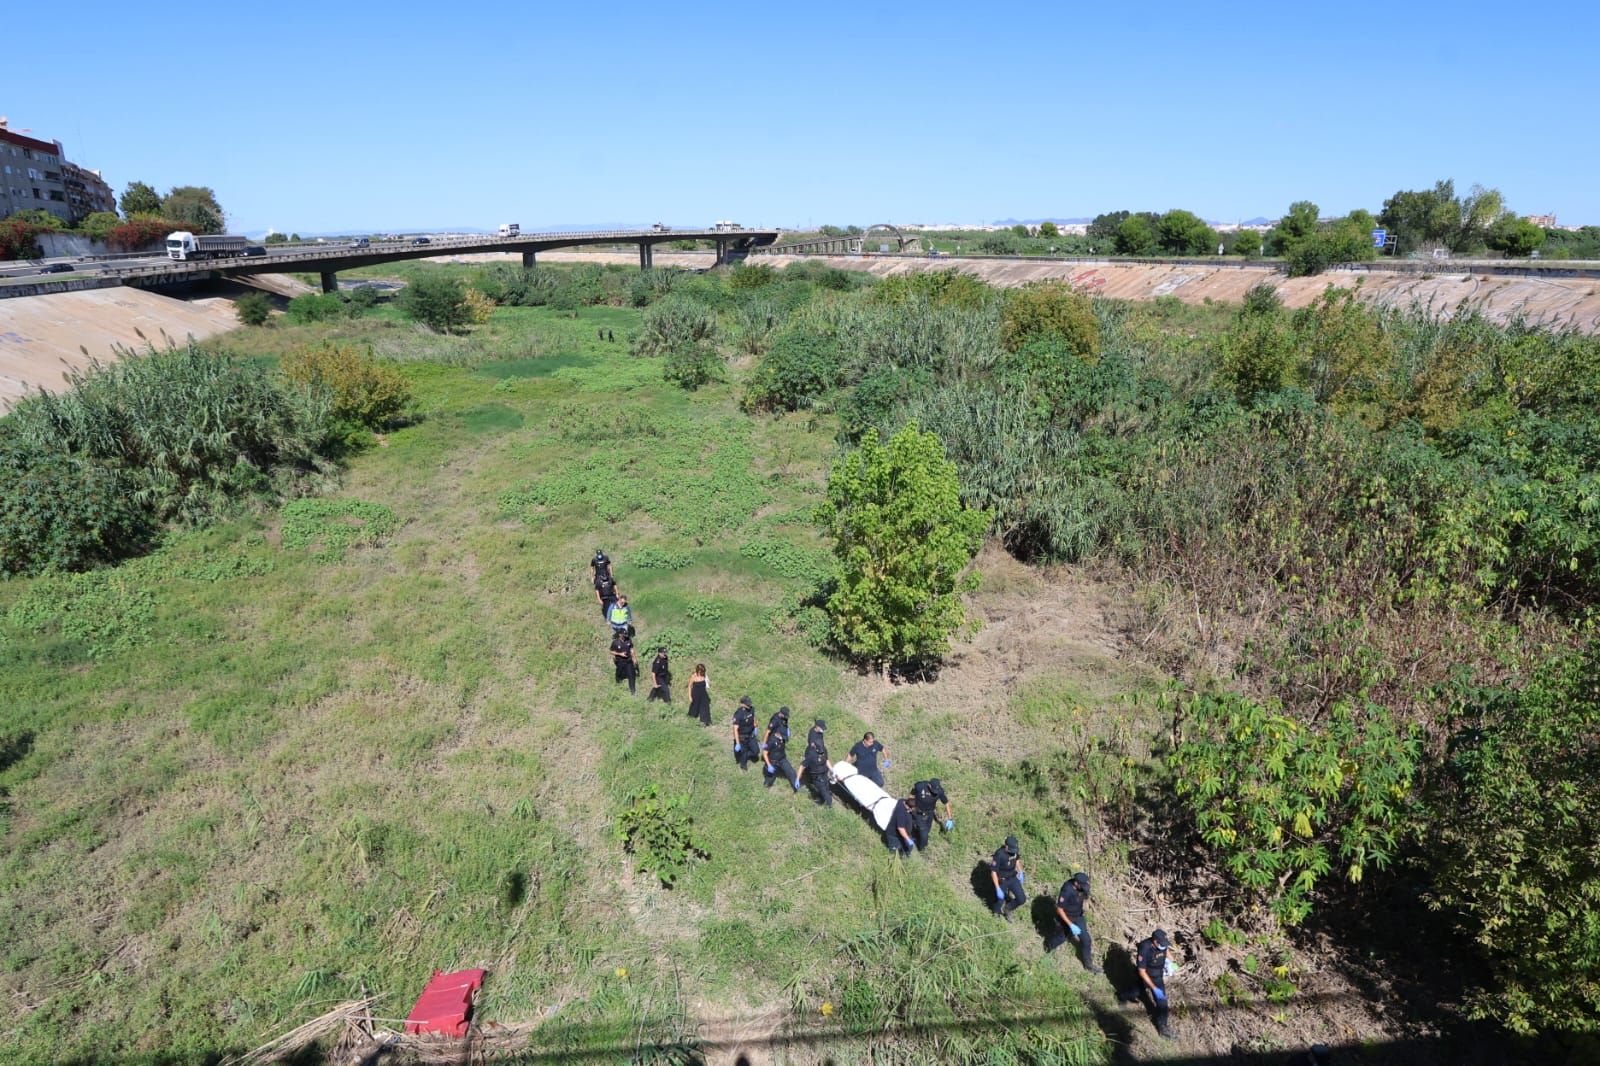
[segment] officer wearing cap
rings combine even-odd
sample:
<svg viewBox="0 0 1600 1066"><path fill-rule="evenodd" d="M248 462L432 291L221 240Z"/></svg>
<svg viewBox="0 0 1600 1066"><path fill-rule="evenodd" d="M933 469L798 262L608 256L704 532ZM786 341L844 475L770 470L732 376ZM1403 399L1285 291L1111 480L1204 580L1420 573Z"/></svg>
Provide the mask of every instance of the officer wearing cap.
<svg viewBox="0 0 1600 1066"><path fill-rule="evenodd" d="M807 747L803 757L803 766L806 771L811 790L822 806L830 808L833 804L831 788L829 758L825 743L826 721L818 717L808 735Z"/></svg>
<svg viewBox="0 0 1600 1066"><path fill-rule="evenodd" d="M993 909L996 914L1008 920L1010 913L1025 902L1025 894L1023 888L1024 872L1019 853L1019 843L1014 835L1006 838L1002 847L995 852L991 861L991 873L995 894Z"/></svg>
<svg viewBox="0 0 1600 1066"><path fill-rule="evenodd" d="M794 792L801 790L798 776L787 758L786 747L790 735L789 724L790 709L783 705L769 722L762 746L763 760L765 764L766 787L771 788L781 772L785 781L791 785Z"/></svg>
<svg viewBox="0 0 1600 1066"><path fill-rule="evenodd" d="M938 777L915 782L908 805L913 824L913 833L918 849L927 849L932 824L936 816L938 803L943 803L945 807L945 818L942 824L946 832L953 828L953 812L949 799Z"/></svg>
<svg viewBox="0 0 1600 1066"><path fill-rule="evenodd" d="M603 577L608 581L612 579L611 570L611 561L602 549L597 549L590 565L597 583Z"/></svg>
<svg viewBox="0 0 1600 1066"><path fill-rule="evenodd" d="M1138 1001L1148 990L1153 1011L1156 1028L1161 1037L1172 1039L1173 1034L1169 1026L1169 1006L1164 986L1170 940L1165 930L1157 928L1151 936L1137 945L1135 965L1140 984L1124 994L1122 998L1128 1002Z"/></svg>
<svg viewBox="0 0 1600 1066"><path fill-rule="evenodd" d="M756 719L751 697L746 695L741 697L733 716L733 753L740 770L746 770L750 762L758 758L756 736Z"/></svg>
<svg viewBox="0 0 1600 1066"><path fill-rule="evenodd" d="M1062 885L1055 902L1056 917L1061 924L1062 932L1050 940L1046 947L1048 952L1066 942L1069 937L1078 940L1080 963L1091 973L1099 973L1103 971L1093 958L1092 939L1086 923L1084 907L1090 893L1090 881L1088 873L1079 871Z"/></svg>

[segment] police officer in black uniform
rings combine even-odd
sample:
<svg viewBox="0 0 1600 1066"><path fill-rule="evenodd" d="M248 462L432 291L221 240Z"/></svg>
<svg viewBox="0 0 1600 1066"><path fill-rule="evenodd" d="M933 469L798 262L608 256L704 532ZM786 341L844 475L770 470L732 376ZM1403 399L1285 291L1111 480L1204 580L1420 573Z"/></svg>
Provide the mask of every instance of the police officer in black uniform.
<svg viewBox="0 0 1600 1066"><path fill-rule="evenodd" d="M1015 835L1006 837L1004 845L993 854L991 875L995 892L994 913L1008 920L1010 913L1025 902L1026 897L1023 889L1024 873L1019 853L1019 844Z"/></svg>
<svg viewBox="0 0 1600 1066"><path fill-rule="evenodd" d="M916 847L912 838L912 818L906 800L894 799L890 818L884 833L885 846L902 858L912 852Z"/></svg>
<svg viewBox="0 0 1600 1066"><path fill-rule="evenodd" d="M771 788L780 774L796 793L800 790L798 776L787 758L786 747L790 735L789 722L789 709L785 706L779 709L769 722L762 747L766 778L765 786Z"/></svg>
<svg viewBox="0 0 1600 1066"><path fill-rule="evenodd" d="M917 781L914 785L908 805L913 823L913 836L918 849L927 849L930 830L937 813L937 805L942 802L945 806L944 827L947 831L953 827L953 813L949 799L938 778Z"/></svg>
<svg viewBox="0 0 1600 1066"><path fill-rule="evenodd" d="M1165 930L1157 928L1151 936L1137 944L1135 965L1140 984L1123 993L1121 998L1126 1002L1137 1002L1148 991L1158 1033L1164 1038L1173 1039L1173 1034L1169 1026L1169 1006L1164 986L1168 951L1170 947L1170 940Z"/></svg>
<svg viewBox="0 0 1600 1066"><path fill-rule="evenodd" d="M603 577L611 581L611 561L602 550L597 550L590 564L596 581Z"/></svg>
<svg viewBox="0 0 1600 1066"><path fill-rule="evenodd" d="M818 717L808 736L807 748L803 756L803 766L806 771L811 790L822 806L831 808L833 801L829 777L830 763L825 741L826 722Z"/></svg>
<svg viewBox="0 0 1600 1066"><path fill-rule="evenodd" d="M671 704L671 675L669 655L665 647L659 648L651 663L652 688L647 695L647 702L658 699L665 704Z"/></svg>
<svg viewBox="0 0 1600 1066"><path fill-rule="evenodd" d="M1084 907L1090 893L1090 879L1086 872L1077 872L1062 885L1055 902L1056 917L1061 924L1061 932L1046 945L1046 951L1052 951L1072 937L1078 941L1080 962L1091 973L1101 973L1102 969L1093 959L1092 939L1086 923Z"/></svg>
<svg viewBox="0 0 1600 1066"><path fill-rule="evenodd" d="M612 605L618 597L618 591L614 582L609 573L597 574L594 580L594 589L604 617L608 616Z"/></svg>
<svg viewBox="0 0 1600 1066"><path fill-rule="evenodd" d="M636 694L637 663L634 652L633 642L625 631L615 631L610 647L610 653L615 665L615 681L620 682L626 679L630 694Z"/></svg>
<svg viewBox="0 0 1600 1066"><path fill-rule="evenodd" d="M752 761L759 758L758 747L756 739L756 719L751 698L747 695L741 698L733 716L733 753L739 768L744 771Z"/></svg>

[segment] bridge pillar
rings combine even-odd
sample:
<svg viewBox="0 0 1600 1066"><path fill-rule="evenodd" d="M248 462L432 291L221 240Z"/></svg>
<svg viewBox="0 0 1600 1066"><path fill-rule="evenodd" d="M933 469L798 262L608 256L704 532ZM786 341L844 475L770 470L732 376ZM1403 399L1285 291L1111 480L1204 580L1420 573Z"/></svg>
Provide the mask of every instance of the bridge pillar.
<svg viewBox="0 0 1600 1066"><path fill-rule="evenodd" d="M532 250L522 251L522 268L525 270L533 270L536 266L536 251Z"/></svg>
<svg viewBox="0 0 1600 1066"><path fill-rule="evenodd" d="M715 242L716 254L715 265L720 266L726 261L726 242L718 238Z"/></svg>
<svg viewBox="0 0 1600 1066"><path fill-rule="evenodd" d="M338 288L337 280L335 271L322 271L320 275L321 291L325 294L337 292Z"/></svg>
<svg viewBox="0 0 1600 1066"><path fill-rule="evenodd" d="M653 266L653 244L641 241L639 245L639 258L641 270L650 270Z"/></svg>

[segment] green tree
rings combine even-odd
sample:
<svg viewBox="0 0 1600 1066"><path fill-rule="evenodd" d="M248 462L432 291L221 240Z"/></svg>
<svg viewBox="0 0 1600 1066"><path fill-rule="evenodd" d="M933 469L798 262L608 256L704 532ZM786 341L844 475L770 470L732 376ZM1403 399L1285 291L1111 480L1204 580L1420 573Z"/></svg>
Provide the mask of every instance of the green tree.
<svg viewBox="0 0 1600 1066"><path fill-rule="evenodd" d="M1258 231L1249 229L1241 229L1234 236L1231 249L1231 253L1247 258L1257 257L1261 252L1262 248L1262 240L1261 235Z"/></svg>
<svg viewBox="0 0 1600 1066"><path fill-rule="evenodd" d="M1456 737L1424 836L1434 855L1432 906L1451 914L1488 960L1492 981L1473 1000L1475 1013L1496 1018L1518 1033L1551 1029L1600 1032L1600 787L1600 642L1591 638L1582 654L1552 665L1522 691L1485 692L1469 709L1462 732Z"/></svg>
<svg viewBox="0 0 1600 1066"><path fill-rule="evenodd" d="M1047 220L1039 225L1038 236L1045 238L1049 238L1053 239L1060 236L1060 230L1056 223Z"/></svg>
<svg viewBox="0 0 1600 1066"><path fill-rule="evenodd" d="M217 200L214 191L208 187L182 186L171 189L161 204L161 211L164 216L196 233L214 234L224 232L225 214Z"/></svg>
<svg viewBox="0 0 1600 1066"><path fill-rule="evenodd" d="M1217 235L1214 230L1195 214L1186 210L1174 209L1161 216L1156 225L1157 240L1163 252L1173 255L1195 255L1212 254L1217 244Z"/></svg>
<svg viewBox="0 0 1600 1066"><path fill-rule="evenodd" d="M1012 226L1010 231L1013 235L1021 238L1025 238L1030 236L1029 228L1024 224L1019 223Z"/></svg>
<svg viewBox="0 0 1600 1066"><path fill-rule="evenodd" d="M1132 215L1126 210L1104 213L1096 216L1086 229L1087 236L1097 241L1114 241L1122 224Z"/></svg>
<svg viewBox="0 0 1600 1066"><path fill-rule="evenodd" d="M119 201L123 216L130 218L136 215L160 215L162 204L161 198L154 188L144 182L134 181L129 183Z"/></svg>
<svg viewBox="0 0 1600 1066"><path fill-rule="evenodd" d="M408 317L441 332L453 332L466 326L471 319L460 280L437 274L424 273L409 282L397 300L398 306Z"/></svg>
<svg viewBox="0 0 1600 1066"><path fill-rule="evenodd" d="M1486 240L1487 246L1512 258L1527 258L1546 241L1546 230L1508 211L1487 234Z"/></svg>
<svg viewBox="0 0 1600 1066"><path fill-rule="evenodd" d="M262 292L252 292L239 297L235 302L235 311L240 323L249 326L259 326L265 324L270 316L271 306L269 298Z"/></svg>
<svg viewBox="0 0 1600 1066"><path fill-rule="evenodd" d="M272 245L287 243L290 239L288 235L276 232L268 234L265 238L263 244Z"/></svg>
<svg viewBox="0 0 1600 1066"><path fill-rule="evenodd" d="M119 216L114 212L93 212L80 221L77 228L83 233L95 240L102 241L107 240L111 230L121 223Z"/></svg>
<svg viewBox="0 0 1600 1066"><path fill-rule="evenodd" d="M1133 256L1153 256L1159 248L1157 232L1148 216L1141 214L1128 217L1118 226L1114 240L1115 250L1118 254Z"/></svg>
<svg viewBox="0 0 1600 1066"><path fill-rule="evenodd" d="M844 456L831 471L819 517L831 542L838 569L837 585L826 603L836 640L851 655L886 669L924 667L937 662L947 651L951 637L967 624L960 593L976 587L975 575L963 577L982 542L989 515L963 506L957 473L934 434L921 432L913 422L882 444L875 429L867 431L858 450Z"/></svg>

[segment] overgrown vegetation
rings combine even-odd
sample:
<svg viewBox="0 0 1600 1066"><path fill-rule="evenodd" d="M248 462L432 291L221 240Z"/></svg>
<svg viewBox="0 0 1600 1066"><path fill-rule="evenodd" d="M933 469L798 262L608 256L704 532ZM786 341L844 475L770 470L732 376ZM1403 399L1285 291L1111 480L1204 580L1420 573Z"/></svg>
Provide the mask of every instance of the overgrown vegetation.
<svg viewBox="0 0 1600 1066"><path fill-rule="evenodd" d="M1161 840L1210 891L1185 916L1239 966L1207 983L1228 1004L1291 1002L1306 971L1300 930L1322 913L1354 950L1364 917L1420 885L1481 967L1474 1009L1519 1031L1593 1028L1595 681L1598 354L1592 337L1368 306L1339 290L1292 314L1261 290L1241 309L1090 302L1056 285L1003 294L952 271L876 283L821 267L728 274L401 264L382 271L482 293L497 309L467 333L419 331L390 311L242 330L226 342L242 359L192 350L125 361L143 388L92 382L0 421L0 530L9 572L102 565L159 543L154 555L91 572L0 581L0 726L3 798L5 979L33 996L12 1037L23 1054L107 1054L150 1032L197 1061L305 1019L319 999L377 987L405 999L434 967L494 958L485 1017L540 1019L539 1048L604 1056L694 1045L685 994L738 1011L782 1001L847 1055L883 1061L1104 1061L1108 1050L1077 998L1088 989L1016 925L990 924L966 881L976 855L1016 831L1036 877L1091 866L1099 908L1125 860L1162 893ZM584 563L601 546L637 610L640 654L668 647L680 691L694 661L709 662L719 723L738 694L829 719L831 737L871 727L891 741L896 779L941 774L962 813L925 862L894 865L859 819L816 811L732 768L725 737L613 685ZM884 686L838 660L932 667L961 627L966 568L985 531L1025 561L1092 563L1130 588L1145 653L1176 677L1162 702L1104 664L1041 681L1023 652L1004 660L1008 687L980 716L935 685ZM251 511L323 477L332 453L346 460L344 492ZM984 558L1028 607L1051 580L993 554ZM183 433L213 413L244 426L188 456ZM383 447L347 451L355 425L384 428ZM81 899L58 893L64 879L96 887Z"/></svg>

